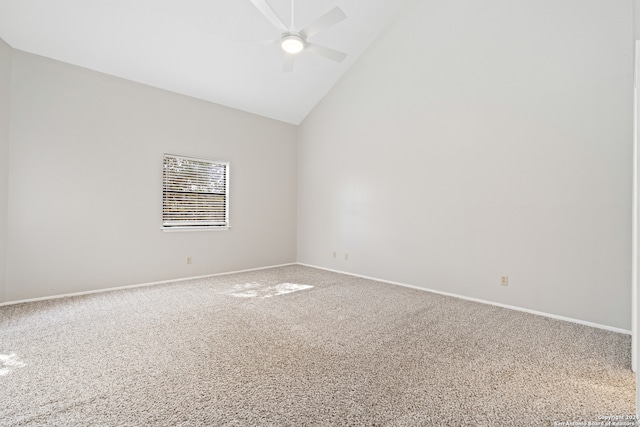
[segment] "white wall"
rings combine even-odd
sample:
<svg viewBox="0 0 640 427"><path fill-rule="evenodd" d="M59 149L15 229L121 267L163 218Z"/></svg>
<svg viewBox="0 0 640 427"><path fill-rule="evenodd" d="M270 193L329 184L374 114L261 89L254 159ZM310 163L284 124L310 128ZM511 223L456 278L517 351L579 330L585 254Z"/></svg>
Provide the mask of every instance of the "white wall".
<svg viewBox="0 0 640 427"><path fill-rule="evenodd" d="M636 169L635 186L635 209L636 209L634 221L635 229L635 249L632 261L635 274L632 284L634 288L635 304L633 305L632 328L633 332L632 337L634 348L632 360L632 366L636 373L636 383L640 385L640 375L638 372L638 356L640 353L640 340L638 340L638 330L640 329L639 318L637 311L640 306L640 292L638 292L638 272L640 265L640 261L638 258L638 243L640 239L639 231L640 219L638 216L637 208L640 195L637 176L640 159L637 152L638 142L638 131L637 127L639 122L638 102L640 98L637 87L638 73L638 40L640 40L640 0L633 0L634 10L634 37L636 41L635 56L635 76L636 83L635 87L636 107L635 115L636 125L636 142L636 151L634 160ZM636 414L640 416L640 387L636 387Z"/></svg>
<svg viewBox="0 0 640 427"><path fill-rule="evenodd" d="M640 111L637 109L640 104L640 92L637 85L638 76L640 75L640 63L638 54L640 50L640 43L637 39L635 42L635 79L636 83L634 86L635 106L634 143L634 197L633 240L632 269L633 275L632 279L633 295L634 299L632 307L632 368L636 373L636 384L640 384L640 375L638 372L638 356L640 352L640 343L638 339L638 311L639 304L638 279L639 264L638 253L638 242L640 242L639 228L640 222L638 215L638 206L640 199L640 188L638 180L638 171L640 171L640 158L638 152L638 123L640 123ZM640 416L640 387L636 387L636 414ZM636 18L634 21L634 30L637 31L639 22Z"/></svg>
<svg viewBox="0 0 640 427"><path fill-rule="evenodd" d="M294 126L123 80L19 51L13 51L13 65L8 224L8 269L5 301L14 300L289 263L296 261L296 132ZM162 157L165 152L230 162L230 231L166 233L161 232ZM186 256L192 256L193 265L186 265Z"/></svg>
<svg viewBox="0 0 640 427"><path fill-rule="evenodd" d="M8 180L9 166L8 157L9 153L10 121L10 93L11 71L11 62L12 50L4 41L0 39L0 301L3 301L4 297L6 277L7 221L8 197Z"/></svg>
<svg viewBox="0 0 640 427"><path fill-rule="evenodd" d="M634 37L636 40L640 39L640 0L633 0L634 16Z"/></svg>
<svg viewBox="0 0 640 427"><path fill-rule="evenodd" d="M631 1L571 0L514 2L510 0L414 1L368 50L299 127L298 163L298 262L415 285L624 329L631 329L631 233L633 33ZM501 274L510 276L509 287L499 286Z"/></svg>

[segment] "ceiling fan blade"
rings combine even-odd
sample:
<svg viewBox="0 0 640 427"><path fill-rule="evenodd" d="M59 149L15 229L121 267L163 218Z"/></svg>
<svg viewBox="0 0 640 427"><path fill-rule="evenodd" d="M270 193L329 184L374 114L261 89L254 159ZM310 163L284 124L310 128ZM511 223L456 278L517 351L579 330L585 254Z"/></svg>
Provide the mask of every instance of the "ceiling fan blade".
<svg viewBox="0 0 640 427"><path fill-rule="evenodd" d="M280 31L285 32L289 31L287 27L267 2L266 0L250 0L254 5L265 17L275 27Z"/></svg>
<svg viewBox="0 0 640 427"><path fill-rule="evenodd" d="M299 33L306 39L314 36L321 31L342 21L347 17L345 13L338 7L334 8L308 26Z"/></svg>
<svg viewBox="0 0 640 427"><path fill-rule="evenodd" d="M293 70L294 60L295 56L291 54L285 52L284 54L283 71L284 72L292 72Z"/></svg>
<svg viewBox="0 0 640 427"><path fill-rule="evenodd" d="M326 47L314 44L308 43L305 46L305 50L319 55L340 63L346 58L347 54L342 52L337 51Z"/></svg>

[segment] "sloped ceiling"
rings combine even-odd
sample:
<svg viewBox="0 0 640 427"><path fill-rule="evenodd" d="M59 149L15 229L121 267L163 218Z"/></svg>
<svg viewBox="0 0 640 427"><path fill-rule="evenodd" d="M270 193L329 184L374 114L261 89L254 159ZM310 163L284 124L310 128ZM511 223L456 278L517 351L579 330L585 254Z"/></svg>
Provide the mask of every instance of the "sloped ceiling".
<svg viewBox="0 0 640 427"><path fill-rule="evenodd" d="M315 36L308 41L348 53L346 60L340 64L304 51L296 58L294 72L282 72L283 53L279 45L249 42L245 40L279 39L280 34L249 0L0 0L0 37L14 48L156 87L298 125L391 20L407 0L294 0L294 22L297 29L303 28L337 5L346 13L348 18ZM292 0L268 0L285 24L291 25Z"/></svg>

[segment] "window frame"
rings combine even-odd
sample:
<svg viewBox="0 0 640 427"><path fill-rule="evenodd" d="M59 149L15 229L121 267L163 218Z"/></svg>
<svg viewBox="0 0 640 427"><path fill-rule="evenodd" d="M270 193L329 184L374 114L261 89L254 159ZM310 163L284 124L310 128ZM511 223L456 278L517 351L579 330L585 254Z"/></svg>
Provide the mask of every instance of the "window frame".
<svg viewBox="0 0 640 427"><path fill-rule="evenodd" d="M166 232L204 231L213 231L226 230L230 229L229 213L230 179L230 162L226 161L220 161L191 156L171 154L172 153L164 153L162 164L162 202L161 229ZM225 188L224 197L224 224L189 224L167 225L168 221L165 220L165 194L167 191L166 186L165 165L167 157L175 159L181 159L217 165L224 167ZM219 194L217 193L208 193L204 192L201 194Z"/></svg>

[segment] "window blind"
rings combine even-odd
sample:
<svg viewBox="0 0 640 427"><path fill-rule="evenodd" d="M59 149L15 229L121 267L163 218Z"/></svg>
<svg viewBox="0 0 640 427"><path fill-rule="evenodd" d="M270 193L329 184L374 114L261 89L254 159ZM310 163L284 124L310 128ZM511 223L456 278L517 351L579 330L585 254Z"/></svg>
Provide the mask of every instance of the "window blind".
<svg viewBox="0 0 640 427"><path fill-rule="evenodd" d="M225 162L217 162L208 160L165 154L163 162L163 227L220 226L228 226L228 178L229 164Z"/></svg>

